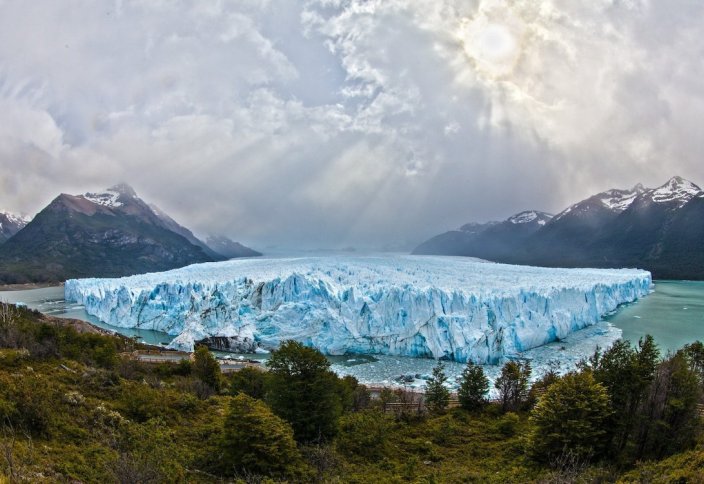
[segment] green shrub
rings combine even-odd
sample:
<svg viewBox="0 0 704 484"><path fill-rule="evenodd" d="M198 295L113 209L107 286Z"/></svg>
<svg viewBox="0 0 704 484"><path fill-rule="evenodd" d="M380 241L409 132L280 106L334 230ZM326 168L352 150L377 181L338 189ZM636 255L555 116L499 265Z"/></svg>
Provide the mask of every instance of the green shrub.
<svg viewBox="0 0 704 484"><path fill-rule="evenodd" d="M19 378L8 378L0 381L0 422L8 422L14 427L35 435L47 435L54 418L54 413L57 409L52 387L48 382L29 375L24 375Z"/></svg>
<svg viewBox="0 0 704 484"><path fill-rule="evenodd" d="M602 385L596 382L590 370L566 375L549 387L532 412L531 419L535 426L530 441L530 453L538 460L548 462L567 452L579 459L587 459L600 456L604 451L608 443L607 425L611 412L608 392Z"/></svg>
<svg viewBox="0 0 704 484"><path fill-rule="evenodd" d="M2 349L0 352L0 368L15 369L28 360L30 356L29 352L25 349Z"/></svg>
<svg viewBox="0 0 704 484"><path fill-rule="evenodd" d="M193 375L205 384L212 388L215 393L219 392L222 386L222 377L220 365L206 346L198 346L194 354L194 360L192 366L192 371Z"/></svg>
<svg viewBox="0 0 704 484"><path fill-rule="evenodd" d="M347 455L353 455L371 459L380 459L385 455L388 441L388 436L393 425L389 416L378 411L369 410L360 412L347 414L340 419L340 431L335 441L338 450Z"/></svg>
<svg viewBox="0 0 704 484"><path fill-rule="evenodd" d="M265 391L267 375L266 371L250 367L245 367L230 376L230 393L234 396L243 393L255 399L263 399L265 395Z"/></svg>
<svg viewBox="0 0 704 484"><path fill-rule="evenodd" d="M282 477L293 476L301 473L303 469L302 459L295 443L291 426L275 415L271 411L262 401L254 399L244 394L240 394L232 399L225 423L222 445L223 460L222 465L224 473L231 474L244 472Z"/></svg>
<svg viewBox="0 0 704 484"><path fill-rule="evenodd" d="M503 436L510 437L514 436L516 434L516 430L520 420L519 416L515 413L511 412L507 412L506 414L501 417L497 425L497 429Z"/></svg>

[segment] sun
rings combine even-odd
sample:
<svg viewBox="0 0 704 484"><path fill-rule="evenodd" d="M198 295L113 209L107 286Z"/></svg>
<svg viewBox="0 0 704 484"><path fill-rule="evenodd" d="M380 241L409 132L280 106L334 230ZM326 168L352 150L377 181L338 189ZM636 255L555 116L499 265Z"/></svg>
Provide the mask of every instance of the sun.
<svg viewBox="0 0 704 484"><path fill-rule="evenodd" d="M507 76L514 70L521 53L521 38L523 34L523 28L510 18L508 22L495 21L484 15L464 21L460 31L460 38L465 54L473 65L477 73L493 80L498 80Z"/></svg>

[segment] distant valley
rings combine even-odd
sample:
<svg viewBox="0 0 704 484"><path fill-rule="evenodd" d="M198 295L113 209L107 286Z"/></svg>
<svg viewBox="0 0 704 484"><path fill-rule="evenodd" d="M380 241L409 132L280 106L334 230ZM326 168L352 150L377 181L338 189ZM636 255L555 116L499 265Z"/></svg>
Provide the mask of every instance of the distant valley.
<svg viewBox="0 0 704 484"><path fill-rule="evenodd" d="M693 183L680 177L674 177L662 186L652 189L638 185L630 189L613 189L597 194L571 206L554 216L542 212L530 211L522 212L504 221L481 224L467 224L458 229L434 237L415 248L413 254L473 256L498 262L555 267L594 267L601 268L636 267L650 270L655 278L700 280L704 278L704 191Z"/></svg>

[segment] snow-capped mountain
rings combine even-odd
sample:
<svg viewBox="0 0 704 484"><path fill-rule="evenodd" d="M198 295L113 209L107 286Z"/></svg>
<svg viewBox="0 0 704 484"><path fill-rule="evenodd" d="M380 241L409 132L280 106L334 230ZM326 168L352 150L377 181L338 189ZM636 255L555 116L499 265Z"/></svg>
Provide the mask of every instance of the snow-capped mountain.
<svg viewBox="0 0 704 484"><path fill-rule="evenodd" d="M30 219L26 217L16 215L12 213L4 211L0 211L0 244L3 243L22 229L29 223Z"/></svg>
<svg viewBox="0 0 704 484"><path fill-rule="evenodd" d="M617 214L626 210L638 196L648 191L643 185L639 183L631 189L611 189L597 194L589 198L574 204L558 214L554 218L555 222L567 217L572 217L589 216L594 212L602 212L607 211L612 214Z"/></svg>
<svg viewBox="0 0 704 484"><path fill-rule="evenodd" d="M60 194L22 230L0 247L0 281L8 283L27 282L62 281L71 277L120 276L150 271L164 270L190 264L224 259L195 238L193 234L162 212L158 213L140 198L130 186L121 183L102 192L77 195Z"/></svg>
<svg viewBox="0 0 704 484"><path fill-rule="evenodd" d="M510 223L515 224L519 224L536 223L541 226L546 225L554 216L550 214L544 212L534 211L525 211L517 214L511 217L507 221Z"/></svg>
<svg viewBox="0 0 704 484"><path fill-rule="evenodd" d="M672 178L666 183L660 187L646 192L646 196L655 203L674 203L680 208L695 197L704 196L701 188L693 183L678 176Z"/></svg>
<svg viewBox="0 0 704 484"><path fill-rule="evenodd" d="M674 177L658 188L646 188L639 184L630 189L612 189L597 194L570 206L525 237L507 238L505 234L487 229L460 237L457 232L449 232L433 238L419 246L413 253L474 256L501 262L571 267L640 267L650 270L658 278L704 279L704 193L698 185L680 177ZM529 212L523 212L509 219L526 220L532 218Z"/></svg>
<svg viewBox="0 0 704 484"><path fill-rule="evenodd" d="M550 214L532 210L518 213L501 222L490 222L482 224L471 223L463 225L459 230L447 232L433 238L414 249L413 254L431 255L435 254L448 255L461 255L478 257L493 260L499 260L508 256L514 251L514 246L523 242L548 223L554 217Z"/></svg>
<svg viewBox="0 0 704 484"><path fill-rule="evenodd" d="M125 202L131 199L138 199L135 191L129 185L123 184L119 184L100 193L87 193L83 195L84 198L99 205L111 208L118 208L123 206Z"/></svg>

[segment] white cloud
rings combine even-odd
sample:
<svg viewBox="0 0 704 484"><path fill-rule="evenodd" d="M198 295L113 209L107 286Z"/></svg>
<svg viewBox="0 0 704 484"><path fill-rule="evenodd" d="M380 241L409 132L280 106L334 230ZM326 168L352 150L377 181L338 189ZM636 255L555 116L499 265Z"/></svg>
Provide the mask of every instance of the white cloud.
<svg viewBox="0 0 704 484"><path fill-rule="evenodd" d="M254 243L322 245L375 244L417 239L470 220L503 217L525 208L557 210L594 190L643 181L652 185L676 173L704 182L703 142L700 135L704 96L700 81L704 74L704 5L684 0L574 3L526 0L312 0L296 2L221 1L99 2L69 0L65 2L8 0L0 4L0 161L3 167L0 204L21 211L36 211L60 191L81 192L124 180L198 232L220 231Z"/></svg>

